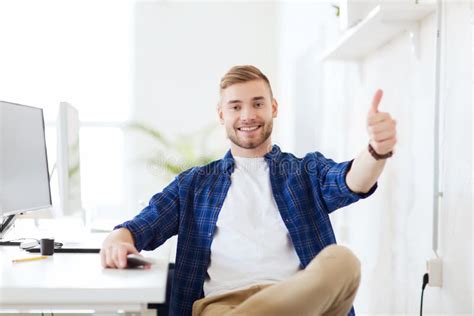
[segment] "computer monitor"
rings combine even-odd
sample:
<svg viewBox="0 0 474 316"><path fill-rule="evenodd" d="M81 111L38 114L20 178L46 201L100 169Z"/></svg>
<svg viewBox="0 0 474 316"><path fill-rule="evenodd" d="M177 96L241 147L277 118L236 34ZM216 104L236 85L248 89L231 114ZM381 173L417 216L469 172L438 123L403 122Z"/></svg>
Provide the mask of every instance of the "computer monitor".
<svg viewBox="0 0 474 316"><path fill-rule="evenodd" d="M30 211L43 209L51 207L51 197L47 153L46 147L44 118L42 109L8 102L0 101L0 238L2 238L15 219L17 215Z"/></svg>
<svg viewBox="0 0 474 316"><path fill-rule="evenodd" d="M57 121L57 160L56 165L58 174L59 204L54 211L56 216L70 216L81 217L85 224L85 213L82 207L81 189L80 148L79 136L80 124L78 110L67 102L60 102L59 111Z"/></svg>

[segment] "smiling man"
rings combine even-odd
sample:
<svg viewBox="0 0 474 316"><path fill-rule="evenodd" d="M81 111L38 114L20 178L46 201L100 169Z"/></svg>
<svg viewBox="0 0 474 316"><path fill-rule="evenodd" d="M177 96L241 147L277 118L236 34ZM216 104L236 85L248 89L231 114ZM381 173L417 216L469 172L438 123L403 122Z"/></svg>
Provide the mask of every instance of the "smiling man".
<svg viewBox="0 0 474 316"><path fill-rule="evenodd" d="M269 79L254 66L235 66L226 73L220 82L220 96L217 113L230 141L230 149L222 159L183 172L161 192L153 196L148 206L133 219L118 226L105 240L101 252L102 266L112 268L126 268L126 254L156 248L172 236L178 234L176 265L170 303L171 315L355 315L352 306L360 281L360 262L349 249L337 245L328 213L373 194L377 186L376 182L384 167L386 159L391 156L396 140L395 122L388 113L377 111L383 94L380 89L376 92L367 116L368 144L354 160L338 163L326 158L320 152L311 152L301 159L283 151L271 141L273 120L278 115L278 102L274 99Z"/></svg>

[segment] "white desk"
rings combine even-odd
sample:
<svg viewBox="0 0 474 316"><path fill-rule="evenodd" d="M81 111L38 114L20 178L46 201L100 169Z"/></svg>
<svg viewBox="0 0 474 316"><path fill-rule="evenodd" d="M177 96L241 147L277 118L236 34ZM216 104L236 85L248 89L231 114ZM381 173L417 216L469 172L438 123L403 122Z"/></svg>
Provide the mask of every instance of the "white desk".
<svg viewBox="0 0 474 316"><path fill-rule="evenodd" d="M165 245L152 252L144 252L145 256L154 257L158 262L149 270L135 269L102 269L99 254L80 254L56 253L48 259L16 263L12 263L12 259L39 256L21 250L17 247L7 246L0 246L0 312L50 312L86 310L101 313L109 312L116 313L120 311L146 313L147 303L161 303L165 301L165 296L170 247Z"/></svg>

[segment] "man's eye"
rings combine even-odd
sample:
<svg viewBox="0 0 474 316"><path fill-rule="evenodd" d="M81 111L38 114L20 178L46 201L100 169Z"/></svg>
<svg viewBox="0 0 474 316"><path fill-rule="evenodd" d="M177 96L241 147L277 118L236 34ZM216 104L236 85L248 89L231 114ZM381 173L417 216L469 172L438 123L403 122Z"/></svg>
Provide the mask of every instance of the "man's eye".
<svg viewBox="0 0 474 316"><path fill-rule="evenodd" d="M255 106L259 107L263 106L263 103L260 102L255 104L257 105Z"/></svg>
<svg viewBox="0 0 474 316"><path fill-rule="evenodd" d="M240 108L237 106L233 106L232 108L233 110L237 110Z"/></svg>

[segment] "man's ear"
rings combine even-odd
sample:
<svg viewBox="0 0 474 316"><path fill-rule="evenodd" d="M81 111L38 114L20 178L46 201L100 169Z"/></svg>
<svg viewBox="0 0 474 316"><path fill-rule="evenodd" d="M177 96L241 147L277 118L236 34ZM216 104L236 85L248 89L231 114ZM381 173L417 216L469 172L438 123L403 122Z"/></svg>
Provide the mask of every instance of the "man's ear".
<svg viewBox="0 0 474 316"><path fill-rule="evenodd" d="M220 124L223 125L224 125L223 113L222 108L220 104L221 103L218 103L216 108Z"/></svg>
<svg viewBox="0 0 474 316"><path fill-rule="evenodd" d="M275 118L277 117L278 111L278 104L277 100L273 98L272 103L272 117Z"/></svg>

